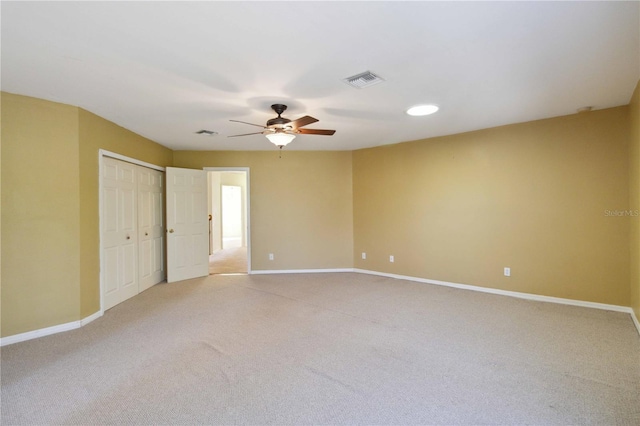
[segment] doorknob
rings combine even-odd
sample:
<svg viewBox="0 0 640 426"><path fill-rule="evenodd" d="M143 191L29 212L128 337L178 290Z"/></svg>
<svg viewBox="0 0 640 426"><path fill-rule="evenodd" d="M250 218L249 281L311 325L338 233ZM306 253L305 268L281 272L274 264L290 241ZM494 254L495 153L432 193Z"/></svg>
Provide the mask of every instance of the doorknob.
<svg viewBox="0 0 640 426"><path fill-rule="evenodd" d="M174 229L169 229L169 233L174 233Z"/></svg>
<svg viewBox="0 0 640 426"><path fill-rule="evenodd" d="M148 236L148 232L145 232L145 236Z"/></svg>
<svg viewBox="0 0 640 426"><path fill-rule="evenodd" d="M129 240L130 238L129 234L128 236L127 234L126 239Z"/></svg>

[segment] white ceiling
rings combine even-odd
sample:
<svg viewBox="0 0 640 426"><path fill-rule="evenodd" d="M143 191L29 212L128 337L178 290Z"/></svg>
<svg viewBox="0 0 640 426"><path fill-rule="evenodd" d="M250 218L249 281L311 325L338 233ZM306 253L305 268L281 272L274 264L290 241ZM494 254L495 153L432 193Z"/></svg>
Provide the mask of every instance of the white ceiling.
<svg viewBox="0 0 640 426"><path fill-rule="evenodd" d="M293 119L309 114L320 120L307 128L336 129L335 136L300 135L287 150L351 150L575 113L577 108L590 105L597 109L627 104L640 77L640 2L157 2L1 2L1 88L5 91L76 105L175 150L275 150L262 134L234 139L226 136L260 129L228 121L233 119L262 124L275 116L269 105L278 102L290 106L283 116ZM387 81L365 89L354 89L341 80L369 69ZM429 117L408 117L403 111L418 103L436 103L442 110ZM200 129L215 130L216 136L194 135Z"/></svg>

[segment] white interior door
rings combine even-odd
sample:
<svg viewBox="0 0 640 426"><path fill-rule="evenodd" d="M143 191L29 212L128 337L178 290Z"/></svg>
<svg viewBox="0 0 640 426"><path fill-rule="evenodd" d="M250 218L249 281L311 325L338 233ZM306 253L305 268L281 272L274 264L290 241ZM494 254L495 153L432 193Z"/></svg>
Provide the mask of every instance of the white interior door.
<svg viewBox="0 0 640 426"><path fill-rule="evenodd" d="M206 171L166 167L167 225L167 282L173 282L208 275L208 256L209 246L208 237L207 178Z"/></svg>
<svg viewBox="0 0 640 426"><path fill-rule="evenodd" d="M103 169L103 201L102 224L103 276L104 293L103 308L108 309L125 300L138 294L137 249L137 233L136 166L128 163L109 158L104 158Z"/></svg>
<svg viewBox="0 0 640 426"><path fill-rule="evenodd" d="M164 279L164 237L163 204L164 189L162 172L148 168L138 167L138 230L139 252L139 292L144 291Z"/></svg>

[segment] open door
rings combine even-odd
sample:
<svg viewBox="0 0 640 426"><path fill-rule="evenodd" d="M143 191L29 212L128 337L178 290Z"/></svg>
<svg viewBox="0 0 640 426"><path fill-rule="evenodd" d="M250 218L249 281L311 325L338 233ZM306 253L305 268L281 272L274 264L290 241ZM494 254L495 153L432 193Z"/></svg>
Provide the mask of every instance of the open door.
<svg viewBox="0 0 640 426"><path fill-rule="evenodd" d="M167 282L173 282L208 275L208 253L209 249L207 196L207 176L205 171L189 169L166 167L166 192L167 213L166 217L167 229Z"/></svg>

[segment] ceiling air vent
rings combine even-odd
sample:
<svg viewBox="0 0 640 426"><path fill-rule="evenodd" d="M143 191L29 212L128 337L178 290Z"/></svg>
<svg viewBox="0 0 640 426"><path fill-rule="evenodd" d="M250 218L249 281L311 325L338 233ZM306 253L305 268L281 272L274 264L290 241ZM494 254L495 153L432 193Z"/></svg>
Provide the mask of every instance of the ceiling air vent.
<svg viewBox="0 0 640 426"><path fill-rule="evenodd" d="M342 80L353 87L360 89L374 85L384 81L384 79L369 71L367 71Z"/></svg>
<svg viewBox="0 0 640 426"><path fill-rule="evenodd" d="M217 132L209 130L207 130L203 129L196 132L195 133L200 135L204 135L213 136L217 134Z"/></svg>

